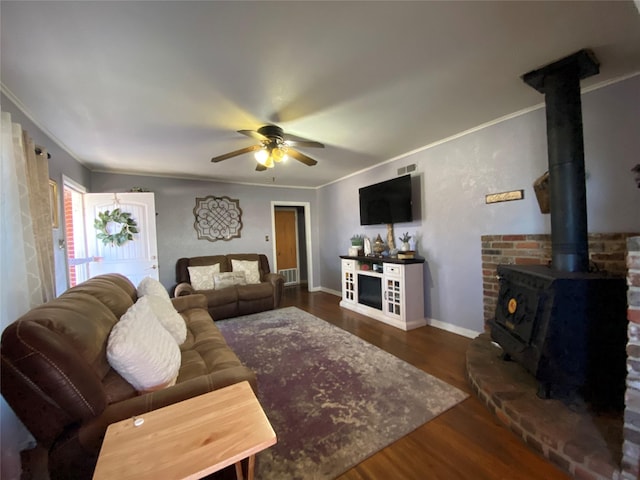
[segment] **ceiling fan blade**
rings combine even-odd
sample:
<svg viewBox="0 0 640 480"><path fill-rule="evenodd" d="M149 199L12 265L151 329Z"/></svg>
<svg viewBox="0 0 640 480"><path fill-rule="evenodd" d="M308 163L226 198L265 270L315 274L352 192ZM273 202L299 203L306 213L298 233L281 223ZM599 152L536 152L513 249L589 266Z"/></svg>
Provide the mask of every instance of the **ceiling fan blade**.
<svg viewBox="0 0 640 480"><path fill-rule="evenodd" d="M288 133L284 133L283 138L286 144L290 146L321 148L324 148L324 145L322 143L310 140L306 138L295 135Z"/></svg>
<svg viewBox="0 0 640 480"><path fill-rule="evenodd" d="M319 142L307 140L286 140L285 143L290 146L303 147L324 148L323 144Z"/></svg>
<svg viewBox="0 0 640 480"><path fill-rule="evenodd" d="M255 170L258 171L263 171L267 170L267 167L261 164L257 164Z"/></svg>
<svg viewBox="0 0 640 480"><path fill-rule="evenodd" d="M210 161L216 163L225 160L229 158L261 149L263 145L252 145L254 146L247 147L212 158Z"/></svg>
<svg viewBox="0 0 640 480"><path fill-rule="evenodd" d="M260 141L269 141L268 137L254 130L238 130L237 132L241 134L245 135Z"/></svg>
<svg viewBox="0 0 640 480"><path fill-rule="evenodd" d="M290 149L287 150L287 155L292 157L308 166L313 166L317 164L317 161L300 152L290 148Z"/></svg>

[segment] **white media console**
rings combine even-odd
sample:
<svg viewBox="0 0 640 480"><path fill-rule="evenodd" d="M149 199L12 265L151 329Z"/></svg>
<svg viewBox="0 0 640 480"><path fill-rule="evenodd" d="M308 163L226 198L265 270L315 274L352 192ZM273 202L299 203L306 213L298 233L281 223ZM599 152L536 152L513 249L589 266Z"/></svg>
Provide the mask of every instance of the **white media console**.
<svg viewBox="0 0 640 480"><path fill-rule="evenodd" d="M401 260L395 259L364 256L341 256L342 268L342 298L340 306L368 316L403 330L408 330L423 326L427 324L424 314L423 269L425 260L419 259Z"/></svg>

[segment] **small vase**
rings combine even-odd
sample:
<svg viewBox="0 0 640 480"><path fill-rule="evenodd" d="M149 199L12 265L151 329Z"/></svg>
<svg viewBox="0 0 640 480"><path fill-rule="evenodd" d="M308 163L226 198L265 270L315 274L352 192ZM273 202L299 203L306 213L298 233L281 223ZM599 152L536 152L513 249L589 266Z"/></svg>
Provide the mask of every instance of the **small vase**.
<svg viewBox="0 0 640 480"><path fill-rule="evenodd" d="M402 244L400 250L403 251L409 251L411 249L410 246L409 242L402 242Z"/></svg>
<svg viewBox="0 0 640 480"><path fill-rule="evenodd" d="M379 234L378 235L374 242L373 248L373 252L378 255L380 255L385 249L385 245Z"/></svg>

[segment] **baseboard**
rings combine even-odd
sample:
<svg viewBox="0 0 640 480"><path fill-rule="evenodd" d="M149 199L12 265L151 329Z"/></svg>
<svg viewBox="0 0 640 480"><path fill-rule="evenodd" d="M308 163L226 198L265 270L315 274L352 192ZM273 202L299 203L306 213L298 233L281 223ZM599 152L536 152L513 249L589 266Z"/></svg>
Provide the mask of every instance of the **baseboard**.
<svg viewBox="0 0 640 480"><path fill-rule="evenodd" d="M476 331L438 320L426 317L425 318L427 324L436 328L460 335L469 338L475 338L483 332ZM313 289L309 289L310 292L317 292L319 291L337 296L342 298L342 292L324 287L314 287Z"/></svg>
<svg viewBox="0 0 640 480"><path fill-rule="evenodd" d="M427 324L436 328L440 329L463 336L469 338L475 338L482 333L473 330L458 326L454 325L450 323L437 320L436 319L426 318Z"/></svg>
<svg viewBox="0 0 640 480"><path fill-rule="evenodd" d="M342 297L342 292L331 289L324 287L317 287L319 288L312 290L315 291L321 291L325 293L331 294L340 297Z"/></svg>
<svg viewBox="0 0 640 480"><path fill-rule="evenodd" d="M312 288L310 287L306 289L310 292L322 292L326 293L340 297L342 296L342 292L320 286L321 287L315 287Z"/></svg>

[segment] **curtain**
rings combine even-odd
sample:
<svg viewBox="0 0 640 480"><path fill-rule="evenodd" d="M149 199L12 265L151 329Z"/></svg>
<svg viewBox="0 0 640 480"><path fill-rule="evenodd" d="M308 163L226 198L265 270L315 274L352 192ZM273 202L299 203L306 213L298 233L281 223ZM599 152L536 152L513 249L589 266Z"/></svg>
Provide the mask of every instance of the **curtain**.
<svg viewBox="0 0 640 480"><path fill-rule="evenodd" d="M0 314L0 325L2 329L32 308L55 297L53 253L53 242L49 188L48 160L46 153L36 156L34 143L18 124L12 123L10 114L1 112L0 215ZM20 478L20 450L26 448L32 440L27 431L3 400L0 405L2 441L2 479Z"/></svg>
<svg viewBox="0 0 640 480"><path fill-rule="evenodd" d="M40 154L36 155L36 147L34 143L29 137L26 131L23 131L23 138L28 196L33 228L34 240L41 290L42 300L37 304L49 301L55 297L54 253L53 248L52 217L52 208L58 208L51 205L51 197L50 193L48 159L46 149L39 147Z"/></svg>

